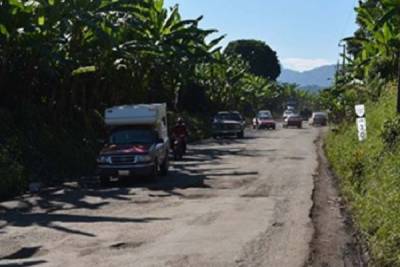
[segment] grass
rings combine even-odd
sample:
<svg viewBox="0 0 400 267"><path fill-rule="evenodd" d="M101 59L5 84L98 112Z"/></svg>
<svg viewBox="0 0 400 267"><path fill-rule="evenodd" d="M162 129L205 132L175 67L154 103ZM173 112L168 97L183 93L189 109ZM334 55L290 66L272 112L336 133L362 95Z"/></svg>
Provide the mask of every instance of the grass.
<svg viewBox="0 0 400 267"><path fill-rule="evenodd" d="M378 102L366 104L368 136L367 141L360 143L357 137L355 122L341 124L336 132L332 132L326 137L325 150L334 170L341 179L341 189L350 206L356 224L368 245L374 266L400 266L400 152L399 148L400 142L400 126L399 119L395 113L395 99L394 88L388 91Z"/></svg>

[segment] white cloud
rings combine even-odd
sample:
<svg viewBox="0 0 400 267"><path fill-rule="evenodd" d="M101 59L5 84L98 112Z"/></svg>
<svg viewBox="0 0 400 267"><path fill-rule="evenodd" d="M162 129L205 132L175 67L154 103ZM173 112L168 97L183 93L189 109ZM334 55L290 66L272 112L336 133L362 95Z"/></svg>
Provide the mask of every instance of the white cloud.
<svg viewBox="0 0 400 267"><path fill-rule="evenodd" d="M290 69L298 71L305 71L313 69L321 66L333 64L334 63L325 59L316 59L296 58L286 58L281 60L282 65L283 64L284 68Z"/></svg>

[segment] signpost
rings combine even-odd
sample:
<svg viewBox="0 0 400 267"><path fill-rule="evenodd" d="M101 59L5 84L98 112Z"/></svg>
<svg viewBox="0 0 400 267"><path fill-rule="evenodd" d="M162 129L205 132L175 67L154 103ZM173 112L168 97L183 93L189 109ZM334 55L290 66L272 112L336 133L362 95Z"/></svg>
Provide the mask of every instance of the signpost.
<svg viewBox="0 0 400 267"><path fill-rule="evenodd" d="M357 121L358 137L360 142L365 141L367 138L367 124L365 116L365 106L363 105L357 105L356 104L355 109L357 116L358 117L356 123Z"/></svg>

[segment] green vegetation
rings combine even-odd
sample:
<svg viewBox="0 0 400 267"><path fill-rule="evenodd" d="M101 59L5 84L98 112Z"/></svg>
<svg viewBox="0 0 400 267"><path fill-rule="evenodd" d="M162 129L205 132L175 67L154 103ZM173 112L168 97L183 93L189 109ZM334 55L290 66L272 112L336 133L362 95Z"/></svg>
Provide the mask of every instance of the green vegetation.
<svg viewBox="0 0 400 267"><path fill-rule="evenodd" d="M194 138L206 137L211 115L220 109L236 109L253 116L256 108L282 109L282 102L298 96L308 102L307 95L294 88L258 76L250 71L250 63L237 54L224 54L218 45L223 36L207 41L216 31L198 27L202 17L186 20L181 18L178 6L165 9L163 0L73 0L69 1L53 0L0 0L0 175L0 199L23 191L29 181L57 182L64 179L93 173L96 154L99 148L96 140L102 137L104 128L101 115L106 107L123 104L166 102L173 114L183 114L189 122Z"/></svg>
<svg viewBox="0 0 400 267"><path fill-rule="evenodd" d="M228 55L240 55L244 60L248 62L250 67L249 71L253 74L259 76L275 81L279 77L281 70L278 58L276 52L271 49L268 45L261 41L253 40L237 40L229 43L224 52Z"/></svg>
<svg viewBox="0 0 400 267"><path fill-rule="evenodd" d="M400 181L400 124L399 117L395 115L395 106L394 87L390 92L386 92L378 102L370 102L367 106L368 138L366 142L360 143L358 140L355 122L348 122L341 125L336 133L329 134L326 140L326 153L336 173L341 179L341 188L350 205L356 223L369 246L375 266L400 266L400 220Z"/></svg>
<svg viewBox="0 0 400 267"><path fill-rule="evenodd" d="M369 0L360 2L360 6L356 9L359 28L353 36L345 39L350 55L346 57L347 64L338 71L335 87L321 93L321 100L331 111L331 119L338 124L337 131L330 133L327 137L325 147L327 156L340 179L342 191L349 204L357 225L370 250L373 266L400 266L400 211L399 207L400 199L400 119L397 96L400 85L399 75L400 57L400 2L396 0ZM359 143L355 123L354 104L367 103L367 118L368 137L367 141Z"/></svg>

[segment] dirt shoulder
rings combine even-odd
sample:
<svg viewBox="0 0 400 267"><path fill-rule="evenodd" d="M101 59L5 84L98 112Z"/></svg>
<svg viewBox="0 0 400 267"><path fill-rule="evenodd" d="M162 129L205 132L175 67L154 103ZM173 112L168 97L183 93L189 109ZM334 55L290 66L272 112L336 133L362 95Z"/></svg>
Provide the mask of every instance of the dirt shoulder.
<svg viewBox="0 0 400 267"><path fill-rule="evenodd" d="M328 161L325 156L323 148L323 139L324 131L322 131L316 143L316 146L319 164L314 180L315 186L313 197L314 205L311 214L315 232L311 246L311 254L307 266L324 267L344 267L367 266L362 256L361 250L356 239L356 232L353 227L351 217L340 195L338 180L330 170Z"/></svg>

